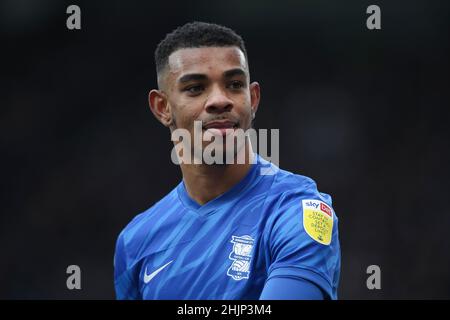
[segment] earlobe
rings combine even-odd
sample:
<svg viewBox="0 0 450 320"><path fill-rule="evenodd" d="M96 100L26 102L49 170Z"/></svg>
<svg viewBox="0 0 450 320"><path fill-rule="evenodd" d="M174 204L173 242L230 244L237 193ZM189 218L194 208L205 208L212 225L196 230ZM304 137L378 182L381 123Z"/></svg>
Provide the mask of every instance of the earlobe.
<svg viewBox="0 0 450 320"><path fill-rule="evenodd" d="M172 121L171 117L170 106L164 93L164 92L154 89L150 91L148 96L150 109L154 115L163 125L167 127L171 125Z"/></svg>

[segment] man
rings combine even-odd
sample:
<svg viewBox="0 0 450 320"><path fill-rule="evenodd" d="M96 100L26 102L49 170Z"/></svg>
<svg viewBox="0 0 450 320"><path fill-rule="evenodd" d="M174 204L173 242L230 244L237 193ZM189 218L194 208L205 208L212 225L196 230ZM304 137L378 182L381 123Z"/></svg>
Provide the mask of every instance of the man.
<svg viewBox="0 0 450 320"><path fill-rule="evenodd" d="M131 221L118 237L115 255L115 286L118 299L336 299L340 268L340 249L338 237L338 220L331 206L331 197L319 192L313 180L280 169L253 152L249 140L234 147L224 142L216 152L231 151L234 158L244 155L245 162L215 163L180 162L183 179L168 195ZM243 40L233 30L214 24L195 22L184 25L169 34L158 46L155 55L159 88L148 93L150 108L157 119L173 133L180 129L195 136L195 121L201 121L201 132L217 138L229 137L239 130L250 129L260 101L260 88L257 82L250 82L247 54ZM262 174L262 168L271 167L274 174ZM198 151L194 145L189 151L198 159ZM202 141L201 148L207 146L212 142Z"/></svg>

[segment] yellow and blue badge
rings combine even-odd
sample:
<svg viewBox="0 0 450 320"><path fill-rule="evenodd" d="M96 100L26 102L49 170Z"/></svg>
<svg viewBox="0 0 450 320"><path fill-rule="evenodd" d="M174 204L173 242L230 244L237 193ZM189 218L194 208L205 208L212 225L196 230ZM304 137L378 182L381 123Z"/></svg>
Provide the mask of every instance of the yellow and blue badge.
<svg viewBox="0 0 450 320"><path fill-rule="evenodd" d="M333 211L330 206L319 200L311 200L302 200L303 214L303 225L305 230L310 237L316 241L324 245L329 245L331 242L333 226Z"/></svg>

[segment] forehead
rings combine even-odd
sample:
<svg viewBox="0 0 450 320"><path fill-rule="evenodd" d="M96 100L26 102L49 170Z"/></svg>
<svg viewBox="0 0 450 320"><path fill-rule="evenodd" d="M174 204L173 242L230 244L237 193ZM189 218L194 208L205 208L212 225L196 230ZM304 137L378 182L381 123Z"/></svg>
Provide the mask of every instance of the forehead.
<svg viewBox="0 0 450 320"><path fill-rule="evenodd" d="M247 72L247 63L244 53L237 47L202 47L200 48L185 48L177 50L170 55L168 61L168 70L171 78L175 79L186 73L202 73L207 74L216 71L221 72L231 69L240 68Z"/></svg>

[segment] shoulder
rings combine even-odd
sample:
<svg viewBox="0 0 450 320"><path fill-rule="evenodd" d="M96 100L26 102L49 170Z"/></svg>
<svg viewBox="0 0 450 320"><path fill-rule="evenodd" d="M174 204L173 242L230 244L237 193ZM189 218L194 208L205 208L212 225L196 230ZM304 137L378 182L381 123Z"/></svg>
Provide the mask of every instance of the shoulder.
<svg viewBox="0 0 450 320"><path fill-rule="evenodd" d="M297 202L301 200L312 199L318 200L323 202L332 207L332 199L330 195L319 191L317 184L312 178L302 175L293 173L282 169L278 169L273 181L269 194L270 200L275 201L280 205L285 205L291 203Z"/></svg>
<svg viewBox="0 0 450 320"><path fill-rule="evenodd" d="M332 199L330 195L326 193L320 192L315 181L309 177L297 174L284 170L280 170L276 174L269 192L266 207L268 214L268 218L266 228L271 231L266 234L282 236L289 234L291 229L297 232L305 232L315 240L323 244L329 244L333 231L337 232L338 218L333 208ZM312 230L312 225L317 226ZM320 226L323 230L317 230Z"/></svg>
<svg viewBox="0 0 450 320"><path fill-rule="evenodd" d="M157 220L167 209L177 201L178 197L177 193L176 188L169 193L160 200L144 211L136 215L126 226L121 233L128 234L133 233L133 230L140 226L148 224L149 222Z"/></svg>
<svg viewBox="0 0 450 320"><path fill-rule="evenodd" d="M154 233L163 223L167 223L171 216L167 214L172 207L173 209L178 201L178 195L175 187L172 191L163 198L144 211L138 214L123 228L118 237L117 242L117 248L120 247L126 252L128 259L133 260L138 259L138 255L142 244L149 236L149 235Z"/></svg>

